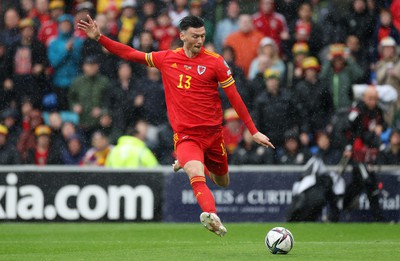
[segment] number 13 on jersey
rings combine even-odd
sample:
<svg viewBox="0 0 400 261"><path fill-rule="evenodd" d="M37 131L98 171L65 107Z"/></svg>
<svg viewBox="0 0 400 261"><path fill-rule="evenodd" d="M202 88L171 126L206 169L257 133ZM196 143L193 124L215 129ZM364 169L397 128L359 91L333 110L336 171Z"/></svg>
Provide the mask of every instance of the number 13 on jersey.
<svg viewBox="0 0 400 261"><path fill-rule="evenodd" d="M179 85L178 83L177 88L183 89L181 88L189 89L191 85L191 82L190 82L192 78L191 76L180 74L179 77Z"/></svg>

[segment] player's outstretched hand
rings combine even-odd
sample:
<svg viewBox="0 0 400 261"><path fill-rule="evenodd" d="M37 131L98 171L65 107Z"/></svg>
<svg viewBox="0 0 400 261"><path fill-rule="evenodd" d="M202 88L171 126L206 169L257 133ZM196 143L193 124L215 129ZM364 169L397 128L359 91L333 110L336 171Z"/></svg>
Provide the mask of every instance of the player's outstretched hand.
<svg viewBox="0 0 400 261"><path fill-rule="evenodd" d="M275 149L274 145L271 143L268 137L260 132L258 132L252 136L255 142L263 146L267 147L271 147Z"/></svg>
<svg viewBox="0 0 400 261"><path fill-rule="evenodd" d="M88 37L97 41L100 37L101 34L98 26L96 22L89 16L91 15L87 15L88 21L88 22L81 20L78 22L77 27L82 30L86 33Z"/></svg>

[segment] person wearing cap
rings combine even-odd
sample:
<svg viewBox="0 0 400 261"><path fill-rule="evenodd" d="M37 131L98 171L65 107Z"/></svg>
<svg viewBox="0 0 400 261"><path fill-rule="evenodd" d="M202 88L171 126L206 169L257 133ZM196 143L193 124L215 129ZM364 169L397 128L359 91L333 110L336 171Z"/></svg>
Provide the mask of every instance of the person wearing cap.
<svg viewBox="0 0 400 261"><path fill-rule="evenodd" d="M349 55L345 48L345 45L341 43L336 43L329 46L329 52L327 58L323 63L320 76L323 83L328 86L332 95L335 110L342 108L346 108L350 106L353 100L352 85L358 82L363 75L363 70Z"/></svg>
<svg viewBox="0 0 400 261"><path fill-rule="evenodd" d="M389 9L385 8L381 8L379 12L379 16L378 21L372 36L372 62L374 63L378 60L379 56L378 50L379 46L379 44L382 40L383 38L387 37L391 37L396 43L398 46L400 43L400 33L393 24L393 20L391 11Z"/></svg>
<svg viewBox="0 0 400 261"><path fill-rule="evenodd" d="M301 80L302 80L304 74L303 73L302 62L305 58L309 56L310 52L310 50L308 44L304 42L297 42L293 44L291 51L291 58L287 61L286 66L286 74L284 78L285 82L285 85L290 89L295 88L296 84Z"/></svg>
<svg viewBox="0 0 400 261"><path fill-rule="evenodd" d="M272 69L279 72L281 76L285 75L285 69L286 71L285 65L279 55L279 49L275 42L271 37L265 37L260 40L259 46L258 53L257 57L252 60L247 78L249 80L254 80L257 74L262 73L268 68ZM267 62L265 60L262 56L266 56Z"/></svg>
<svg viewBox="0 0 400 261"><path fill-rule="evenodd" d="M51 137L51 130L48 126L44 125L40 125L35 128L34 132L36 139L36 143L35 147L28 150L25 162L25 164L45 166L43 165L60 165L61 163L60 152L60 148L56 148L53 144Z"/></svg>
<svg viewBox="0 0 400 261"><path fill-rule="evenodd" d="M216 48L217 53L221 53L222 49L223 43L228 35L238 30L238 20L240 13L240 6L238 2L236 1L229 1L226 6L226 18L223 19L217 22L215 31L214 36L214 44Z"/></svg>
<svg viewBox="0 0 400 261"><path fill-rule="evenodd" d="M30 18L25 18L19 21L19 27L21 38L20 40L8 49L6 56L6 74L11 78L6 78L6 80L12 81L13 88L18 98L27 97L31 99L35 105L39 105L41 100L42 94L46 84L45 69L48 64L45 46L40 42L36 40L35 36L34 21Z"/></svg>
<svg viewBox="0 0 400 261"><path fill-rule="evenodd" d="M0 125L0 166L3 165L17 165L21 163L21 160L20 155L15 146L9 142L7 140L9 133L8 129L5 125L1 124Z"/></svg>
<svg viewBox="0 0 400 261"><path fill-rule="evenodd" d="M58 19L58 35L50 44L48 48L48 56L50 63L54 70L52 84L53 90L57 97L57 110L69 110L68 96L68 91L73 80L79 75L81 54L84 39L73 36L75 22L74 17L68 14L63 14Z"/></svg>
<svg viewBox="0 0 400 261"><path fill-rule="evenodd" d="M282 133L292 128L299 127L300 115L291 92L285 88L281 88L280 83L281 82L279 72L275 71L271 69L267 69L264 73L265 83L264 89L257 97L254 105L253 112L256 124L260 127L260 131L264 131L268 130L269 136L274 142L279 147L283 146L283 141L284 141Z"/></svg>
<svg viewBox="0 0 400 261"><path fill-rule="evenodd" d="M244 126L238 115L234 109L235 108L227 108L224 112L224 117L223 132L224 140L226 148L228 155L232 155L232 154L235 150L238 144L242 139L243 136Z"/></svg>
<svg viewBox="0 0 400 261"><path fill-rule="evenodd" d="M102 110L102 102L105 90L109 83L108 78L100 74L99 70L100 66L100 62L97 56L91 55L92 56L87 56L83 62L82 69L83 73L74 79L68 93L68 98L70 105L70 110L78 114L80 118L79 123L80 128L84 131L86 140L90 140L91 134L98 123Z"/></svg>
<svg viewBox="0 0 400 261"><path fill-rule="evenodd" d="M65 5L63 0L53 0L49 2L49 4L50 20L47 21L42 24L39 29L37 37L39 41L43 43L47 48L53 39L57 37L58 33L58 23L57 21L60 16L64 14L64 11Z"/></svg>
<svg viewBox="0 0 400 261"><path fill-rule="evenodd" d="M325 85L320 81L319 76L320 66L316 57L307 57L302 62L302 66L304 73L304 77L295 87L295 94L294 96L301 115L300 140L302 145L309 146L311 141L310 142L309 136L313 137L320 131L325 129L329 122L334 110L333 105L333 101L328 86Z"/></svg>

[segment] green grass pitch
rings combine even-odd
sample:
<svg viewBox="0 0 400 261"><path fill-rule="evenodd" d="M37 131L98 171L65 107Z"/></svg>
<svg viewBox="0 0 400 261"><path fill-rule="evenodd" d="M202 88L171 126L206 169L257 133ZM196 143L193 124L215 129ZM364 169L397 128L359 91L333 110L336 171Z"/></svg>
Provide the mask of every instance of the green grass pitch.
<svg viewBox="0 0 400 261"><path fill-rule="evenodd" d="M202 228L201 224L137 223L1 223L0 228L0 260L152 260L199 260L204 261L219 260L240 260L244 261L251 260L364 260L400 260L400 224L352 223L342 224L300 223L225 223L228 233L224 238L220 238ZM294 248L288 255L272 255L265 247L264 238L268 230L276 226L283 226L287 228L293 233L295 240Z"/></svg>

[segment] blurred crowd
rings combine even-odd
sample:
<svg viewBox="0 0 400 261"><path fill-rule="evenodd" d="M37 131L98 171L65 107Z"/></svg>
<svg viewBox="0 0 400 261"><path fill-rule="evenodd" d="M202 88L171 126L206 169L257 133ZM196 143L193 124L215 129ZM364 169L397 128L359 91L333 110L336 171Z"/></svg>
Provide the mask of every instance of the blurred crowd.
<svg viewBox="0 0 400 261"><path fill-rule="evenodd" d="M230 105L222 90L220 94L224 110L224 136L230 164L279 164L302 165L313 155L320 155L328 165L337 165L345 150L352 150L355 160L385 164L400 164L400 60L399 56L400 36L400 0L350 0L344 1L308 0L244 0L240 1L208 0L21 0L17 1L1 1L0 52L0 165L13 164L60 165L89 165L123 167L150 167L174 163L173 132L168 122L160 72L156 69L121 60L75 27L78 20L87 20L88 14L95 19L104 35L144 52L179 48L181 43L177 26L181 18L191 14L204 18L207 35L205 47L221 55L230 67L238 89L260 131L268 136L277 149L267 149L253 143L251 135Z"/></svg>

